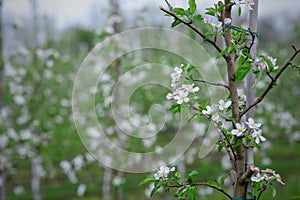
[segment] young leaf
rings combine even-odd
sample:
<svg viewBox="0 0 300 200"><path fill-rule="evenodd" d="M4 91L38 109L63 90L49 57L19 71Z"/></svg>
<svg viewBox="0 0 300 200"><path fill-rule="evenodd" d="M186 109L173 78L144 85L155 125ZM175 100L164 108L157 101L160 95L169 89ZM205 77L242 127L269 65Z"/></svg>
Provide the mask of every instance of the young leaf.
<svg viewBox="0 0 300 200"><path fill-rule="evenodd" d="M276 195L276 188L272 186L271 185L272 193L272 194L273 199Z"/></svg>
<svg viewBox="0 0 300 200"><path fill-rule="evenodd" d="M193 176L198 175L198 171L194 170L191 172L190 172L188 176L192 177Z"/></svg>
<svg viewBox="0 0 300 200"><path fill-rule="evenodd" d="M238 68L235 75L235 83L238 84L242 82L242 81L251 69L252 67L251 62L245 62L243 65L239 66L238 67Z"/></svg>
<svg viewBox="0 0 300 200"><path fill-rule="evenodd" d="M194 18L191 19L201 22L203 19L202 15L199 14L192 17Z"/></svg>
<svg viewBox="0 0 300 200"><path fill-rule="evenodd" d="M262 76L264 72L263 70L259 70L259 73L255 76L257 77L255 82L253 86L252 85L253 88L256 87L256 86L261 79Z"/></svg>
<svg viewBox="0 0 300 200"><path fill-rule="evenodd" d="M241 10L242 12L240 5L238 8L238 15L240 18L241 14Z"/></svg>
<svg viewBox="0 0 300 200"><path fill-rule="evenodd" d="M267 63L269 71L272 72L274 70L274 66L270 60L266 57L262 55L258 56L260 57Z"/></svg>
<svg viewBox="0 0 300 200"><path fill-rule="evenodd" d="M155 186L152 190L150 196L151 197L154 195L161 186L159 185L157 186Z"/></svg>
<svg viewBox="0 0 300 200"><path fill-rule="evenodd" d="M218 153L222 153L221 152L224 146L222 143L219 143L218 147L218 151L217 149Z"/></svg>
<svg viewBox="0 0 300 200"><path fill-rule="evenodd" d="M173 10L172 10L176 15L181 16L188 16L187 12L182 8L173 8Z"/></svg>
<svg viewBox="0 0 300 200"><path fill-rule="evenodd" d="M180 21L176 19L171 25L171 28L173 28L180 24L181 22Z"/></svg>
<svg viewBox="0 0 300 200"><path fill-rule="evenodd" d="M209 181L208 184L214 187L218 187L219 188L218 184L214 181Z"/></svg>
<svg viewBox="0 0 300 200"><path fill-rule="evenodd" d="M213 8L206 8L207 11L204 13L208 15L215 16L215 9Z"/></svg>
<svg viewBox="0 0 300 200"><path fill-rule="evenodd" d="M175 104L171 106L170 110L172 110L174 116L176 113L180 113L181 111L181 105L177 104Z"/></svg>
<svg viewBox="0 0 300 200"><path fill-rule="evenodd" d="M226 47L223 51L218 54L217 58L219 58L226 54L233 52L235 50L235 46L233 45Z"/></svg>
<svg viewBox="0 0 300 200"><path fill-rule="evenodd" d="M189 6L191 14L194 14L196 10L197 6L196 5L196 1L194 0L189 0Z"/></svg>
<svg viewBox="0 0 300 200"><path fill-rule="evenodd" d="M139 186L141 186L148 183L155 182L156 179L151 177L152 178L147 178L143 180L139 183Z"/></svg>
<svg viewBox="0 0 300 200"><path fill-rule="evenodd" d="M181 178L181 176L180 172L177 171L175 174L175 177L179 179Z"/></svg>
<svg viewBox="0 0 300 200"><path fill-rule="evenodd" d="M227 174L223 175L220 179L220 185L224 185L225 179L227 178Z"/></svg>

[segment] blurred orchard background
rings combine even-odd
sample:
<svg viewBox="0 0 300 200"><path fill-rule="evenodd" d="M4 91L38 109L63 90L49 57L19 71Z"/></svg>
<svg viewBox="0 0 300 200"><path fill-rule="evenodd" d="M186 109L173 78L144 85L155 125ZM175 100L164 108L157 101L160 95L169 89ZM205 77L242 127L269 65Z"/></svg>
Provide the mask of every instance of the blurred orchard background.
<svg viewBox="0 0 300 200"><path fill-rule="evenodd" d="M0 199L3 200L78 199L124 200L149 199L150 189L146 186L139 186L139 182L152 173L134 174L120 172L103 166L88 153L78 135L72 117L72 92L75 75L82 62L95 45L115 33L131 29L150 26L170 28L170 20L159 10L159 6L166 3L162 0L149 1L143 0L1 0L0 79L1 83L0 92ZM271 139L262 145L262 151L254 157L261 168L270 167L276 169L286 184L277 186L277 195L274 199L300 199L300 100L300 74L287 70L276 87L267 98L265 103L258 106L257 113L258 119L265 122L264 135ZM119 133L112 117L104 115L110 107L112 88L110 82L140 63L161 63L174 67L180 65L184 58L157 51L145 50L138 52L133 52L122 56L121 61L113 63L114 67L107 72L106 83L97 86L96 107L100 114L98 118L105 126L105 131L111 139L123 142L129 151L145 152L160 149L172 139L177 124L172 122L173 115L167 110L170 105L165 98L169 90L155 85L144 86L136 90L129 101L136 113L131 117L139 124L149 121L148 113L151 105L158 103L165 106L169 120L156 136L149 139L139 140L126 137ZM291 44L300 47L300 3L295 0L262 0L259 7L259 51L266 52L273 57L278 58L278 64L284 63L292 51ZM203 181L218 177L231 167L225 154L212 152L204 159L198 159L198 144L196 140L177 163L177 169L184 173L198 168ZM225 199L211 190L205 188L199 188L200 199ZM213 1L198 0L199 11L203 14L205 6L211 5ZM193 33L179 25L176 29L194 38ZM172 0L173 5L188 5L186 0ZM235 21L236 25L246 23L247 15ZM163 193L154 197L154 199L171 199ZM270 190L264 195L264 199L273 199ZM143 43L148 38L136 38L137 42ZM204 123L197 124L204 129L208 125ZM153 119L152 129L156 129L157 125ZM191 122L195 127L197 122ZM264 84L259 82L258 87Z"/></svg>

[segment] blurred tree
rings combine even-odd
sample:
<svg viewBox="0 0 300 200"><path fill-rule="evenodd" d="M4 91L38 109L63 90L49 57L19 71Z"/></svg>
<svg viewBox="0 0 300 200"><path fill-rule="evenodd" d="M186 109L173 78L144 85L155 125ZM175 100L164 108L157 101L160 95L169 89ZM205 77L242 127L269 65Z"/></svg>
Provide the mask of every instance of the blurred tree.
<svg viewBox="0 0 300 200"><path fill-rule="evenodd" d="M3 4L3 0L0 0L0 113L1 115L1 111L4 101L3 103L4 92L4 88L3 84L4 84L3 80L4 74L4 67L3 48L3 37L2 22ZM5 190L6 173L4 169L0 164L0 199L3 200L5 199Z"/></svg>

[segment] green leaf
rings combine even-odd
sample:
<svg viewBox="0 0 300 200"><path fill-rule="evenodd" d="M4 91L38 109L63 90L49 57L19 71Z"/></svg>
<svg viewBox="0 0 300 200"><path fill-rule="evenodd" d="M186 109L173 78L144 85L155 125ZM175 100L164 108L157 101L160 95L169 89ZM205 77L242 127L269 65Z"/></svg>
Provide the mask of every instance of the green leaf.
<svg viewBox="0 0 300 200"><path fill-rule="evenodd" d="M174 195L174 197L179 197L183 196L185 191L185 187L183 187L177 191Z"/></svg>
<svg viewBox="0 0 300 200"><path fill-rule="evenodd" d="M252 58L251 54L248 53L247 49L244 49L242 52L242 53L245 57Z"/></svg>
<svg viewBox="0 0 300 200"><path fill-rule="evenodd" d="M189 0L189 6L191 14L194 14L197 8L196 3L196 1L194 0Z"/></svg>
<svg viewBox="0 0 300 200"><path fill-rule="evenodd" d="M177 171L175 174L175 177L179 179L181 178L181 176L180 172Z"/></svg>
<svg viewBox="0 0 300 200"><path fill-rule="evenodd" d="M224 185L225 179L227 178L227 174L223 175L220 179L220 185Z"/></svg>
<svg viewBox="0 0 300 200"><path fill-rule="evenodd" d="M274 66L270 60L266 57L262 55L258 56L261 58L267 63L269 71L272 72L274 70Z"/></svg>
<svg viewBox="0 0 300 200"><path fill-rule="evenodd" d="M240 6L239 8L238 6L238 14L239 18L241 15L241 11L242 11Z"/></svg>
<svg viewBox="0 0 300 200"><path fill-rule="evenodd" d="M176 113L180 113L181 111L181 105L177 104L175 104L171 106L170 110L172 110L174 116Z"/></svg>
<svg viewBox="0 0 300 200"><path fill-rule="evenodd" d="M182 8L173 8L172 10L176 15L181 16L188 16L188 13Z"/></svg>
<svg viewBox="0 0 300 200"><path fill-rule="evenodd" d="M159 185L157 186L155 186L152 190L150 196L151 197L154 195L161 186Z"/></svg>
<svg viewBox="0 0 300 200"><path fill-rule="evenodd" d="M207 11L204 13L208 15L215 16L215 9L213 8L206 8Z"/></svg>
<svg viewBox="0 0 300 200"><path fill-rule="evenodd" d="M218 186L217 182L213 181L208 181L208 184L212 186L217 187L219 188L219 184Z"/></svg>
<svg viewBox="0 0 300 200"><path fill-rule="evenodd" d="M148 183L155 182L156 179L151 177L152 178L147 178L143 180L139 183L139 186L141 186Z"/></svg>
<svg viewBox="0 0 300 200"><path fill-rule="evenodd" d="M187 188L186 193L186 197L190 200L196 200L196 196L197 192L196 194L196 188L194 187L189 187L191 188Z"/></svg>
<svg viewBox="0 0 300 200"><path fill-rule="evenodd" d="M196 175L198 175L198 171L194 170L188 174L188 176L192 177Z"/></svg>
<svg viewBox="0 0 300 200"><path fill-rule="evenodd" d="M251 69L252 67L251 62L247 61L249 62L245 62L243 65L239 66L238 67L238 68L235 75L235 83L238 84L242 82L242 81L246 76Z"/></svg>
<svg viewBox="0 0 300 200"><path fill-rule="evenodd" d="M241 146L239 145L243 144L243 141L240 137L239 140L238 138L233 146L234 147Z"/></svg>
<svg viewBox="0 0 300 200"><path fill-rule="evenodd" d="M219 11L217 12L221 12L220 13L224 10L225 6L224 4L223 4L219 6L217 10Z"/></svg>
<svg viewBox="0 0 300 200"><path fill-rule="evenodd" d="M240 66L245 62L246 58L244 56L240 56L238 60L238 66Z"/></svg>
<svg viewBox="0 0 300 200"><path fill-rule="evenodd" d="M201 22L203 19L202 15L199 14L192 17L194 18L191 19Z"/></svg>
<svg viewBox="0 0 300 200"><path fill-rule="evenodd" d="M219 58L226 54L233 52L235 50L235 46L233 45L227 47L218 54L217 58Z"/></svg>
<svg viewBox="0 0 300 200"><path fill-rule="evenodd" d="M274 198L276 195L277 194L276 189L275 187L271 186L272 192L272 197Z"/></svg>
<svg viewBox="0 0 300 200"><path fill-rule="evenodd" d="M186 71L189 72L194 69L195 69L195 66L194 65L188 64L186 68Z"/></svg>
<svg viewBox="0 0 300 200"><path fill-rule="evenodd" d="M218 153L222 153L221 152L224 146L222 143L219 143L218 147L218 151L217 149Z"/></svg>
<svg viewBox="0 0 300 200"><path fill-rule="evenodd" d="M171 28L173 28L180 24L181 22L180 21L176 19L171 25Z"/></svg>
<svg viewBox="0 0 300 200"><path fill-rule="evenodd" d="M253 88L256 87L256 86L261 79L262 76L264 72L263 70L259 70L259 72L256 76L256 80L253 86L252 85Z"/></svg>

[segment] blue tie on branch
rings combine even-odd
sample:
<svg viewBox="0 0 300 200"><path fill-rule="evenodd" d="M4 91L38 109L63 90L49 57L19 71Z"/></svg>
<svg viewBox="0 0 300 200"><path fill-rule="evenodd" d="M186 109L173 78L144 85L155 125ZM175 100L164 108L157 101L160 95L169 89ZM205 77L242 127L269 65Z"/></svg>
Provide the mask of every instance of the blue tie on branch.
<svg viewBox="0 0 300 200"><path fill-rule="evenodd" d="M231 25L225 25L225 28L227 28L235 30L239 32L241 32L241 30L248 32L250 32L249 30L243 29L243 28ZM258 32L257 32L251 32L253 34L257 36L258 38L259 34Z"/></svg>

